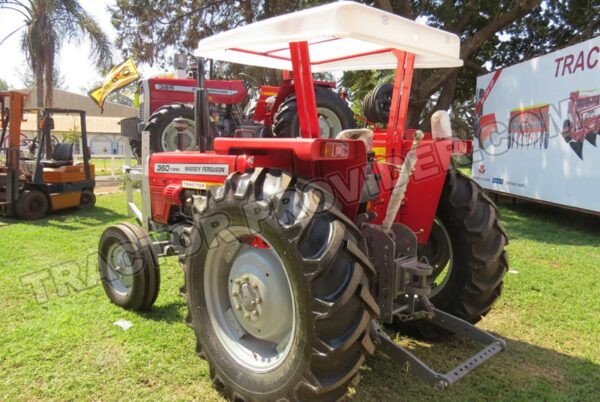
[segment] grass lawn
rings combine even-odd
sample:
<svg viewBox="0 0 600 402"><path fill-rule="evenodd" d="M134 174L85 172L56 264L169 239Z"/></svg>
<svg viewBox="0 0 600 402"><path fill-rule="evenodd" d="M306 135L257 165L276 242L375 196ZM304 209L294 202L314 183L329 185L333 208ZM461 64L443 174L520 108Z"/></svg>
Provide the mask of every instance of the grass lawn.
<svg viewBox="0 0 600 402"><path fill-rule="evenodd" d="M100 176L111 175L111 166L112 166L110 158L92 158L89 162L95 166L95 172L96 176ZM115 159L114 162L115 175L118 176L121 174L120 167L125 164L125 159ZM131 165L136 165L137 163L133 157Z"/></svg>
<svg viewBox="0 0 600 402"><path fill-rule="evenodd" d="M0 400L189 400L218 401L221 396L210 386L207 364L195 356L193 334L184 323L186 307L177 293L183 277L173 258L163 260L161 293L154 308L145 314L124 311L110 304L98 282L96 270L96 246L105 226L127 220L124 193L98 197L97 207L94 211L58 214L31 224L0 219L0 312ZM499 204L503 221L510 235L509 252L512 270L506 277L503 297L480 325L507 339L509 348L446 392L437 392L381 357L369 358L361 383L351 397L357 401L529 401L597 401L600 397L600 219L538 206L521 204L514 206L505 200ZM438 368L449 369L475 350L474 345L456 338L435 345L403 339L397 339ZM135 324L127 332L112 324L121 318Z"/></svg>

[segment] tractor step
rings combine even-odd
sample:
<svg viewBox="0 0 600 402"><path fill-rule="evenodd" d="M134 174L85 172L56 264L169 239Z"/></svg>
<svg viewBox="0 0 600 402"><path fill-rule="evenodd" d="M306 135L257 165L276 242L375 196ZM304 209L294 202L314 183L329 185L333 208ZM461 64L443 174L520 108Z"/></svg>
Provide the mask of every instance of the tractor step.
<svg viewBox="0 0 600 402"><path fill-rule="evenodd" d="M445 374L437 372L430 367L412 353L396 343L378 326L374 327L376 344L379 350L395 362L403 366L407 371L411 371L418 377L434 386L437 390L442 390L455 383L479 366L500 352L506 349L506 342L502 339L482 330L467 322L457 317L437 309L433 308L434 316L428 321L435 325L457 335L462 336L485 345L482 350Z"/></svg>

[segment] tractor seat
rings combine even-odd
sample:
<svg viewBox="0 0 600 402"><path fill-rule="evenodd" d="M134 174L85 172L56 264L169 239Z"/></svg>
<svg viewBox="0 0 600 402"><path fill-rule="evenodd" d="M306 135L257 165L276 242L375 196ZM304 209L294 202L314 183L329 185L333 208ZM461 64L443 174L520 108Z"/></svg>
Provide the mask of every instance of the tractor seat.
<svg viewBox="0 0 600 402"><path fill-rule="evenodd" d="M73 143L58 143L54 148L51 155L51 160L42 161L43 167L56 168L64 166L69 166L73 165Z"/></svg>

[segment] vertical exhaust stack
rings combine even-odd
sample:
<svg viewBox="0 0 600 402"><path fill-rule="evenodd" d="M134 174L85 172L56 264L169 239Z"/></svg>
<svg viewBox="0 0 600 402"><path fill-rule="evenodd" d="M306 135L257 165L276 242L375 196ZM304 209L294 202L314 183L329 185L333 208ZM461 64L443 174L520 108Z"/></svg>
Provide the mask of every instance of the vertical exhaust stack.
<svg viewBox="0 0 600 402"><path fill-rule="evenodd" d="M202 59L198 58L197 61L197 77L198 87L195 92L194 110L196 126L196 135L197 143L201 152L205 152L207 149L207 138L209 134L209 122L208 99L208 93L205 86L204 67Z"/></svg>

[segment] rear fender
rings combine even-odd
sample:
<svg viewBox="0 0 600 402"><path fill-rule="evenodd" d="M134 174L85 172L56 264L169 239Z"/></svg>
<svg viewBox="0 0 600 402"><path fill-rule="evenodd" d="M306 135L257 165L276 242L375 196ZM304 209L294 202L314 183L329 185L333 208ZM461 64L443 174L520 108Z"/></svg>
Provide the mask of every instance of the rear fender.
<svg viewBox="0 0 600 402"><path fill-rule="evenodd" d="M416 234L420 244L427 244L435 215L453 152L453 140L433 140L431 135L427 134L420 144L417 150L417 162L409 183L402 206L394 221L408 226ZM398 169L389 163L400 166L402 161L386 159L381 150L385 151L385 144L376 140L374 146L374 150L378 151L377 160L375 170L380 176L380 185L381 195L369 208L377 213L376 223L382 223L387 209L390 197L398 176ZM404 140L403 149L410 149L413 140Z"/></svg>
<svg viewBox="0 0 600 402"><path fill-rule="evenodd" d="M216 138L215 143L215 153L226 155L244 155L252 158L252 166L280 169L295 173L324 189L335 197L335 201L350 219L354 220L358 210L366 169L367 156L364 143L357 140L335 140L318 138L312 139L297 138L289 139L268 139ZM338 142L348 144L348 156L343 158L329 158L322 155L323 145L328 142Z"/></svg>
<svg viewBox="0 0 600 402"><path fill-rule="evenodd" d="M193 151L183 152L168 152L151 154L149 162L149 183L152 219L157 222L165 224L169 223L173 207L181 205L183 200L179 196L185 189L198 190L207 190L212 186L219 186L232 172L243 172L255 167L278 169L295 173L327 191L335 197L331 202L341 207L343 212L353 221L356 216L363 187L366 163L366 152L364 142L355 140L303 139L270 139L216 138L215 143L215 151L203 153ZM323 157L322 152L323 144L329 142L348 143L348 155L343 158Z"/></svg>

